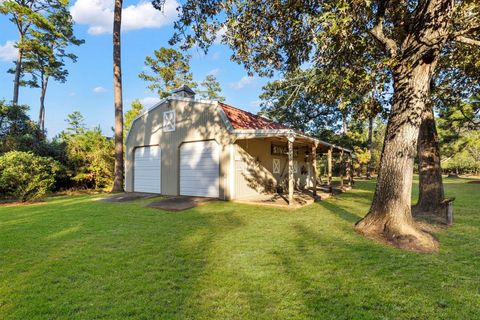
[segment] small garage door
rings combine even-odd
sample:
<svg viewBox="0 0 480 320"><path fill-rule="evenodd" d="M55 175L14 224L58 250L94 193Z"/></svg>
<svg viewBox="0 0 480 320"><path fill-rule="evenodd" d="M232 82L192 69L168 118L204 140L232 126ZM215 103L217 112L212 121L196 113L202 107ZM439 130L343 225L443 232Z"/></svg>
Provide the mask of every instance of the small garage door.
<svg viewBox="0 0 480 320"><path fill-rule="evenodd" d="M182 144L180 151L180 195L197 196L219 198L219 145L214 141L200 141L198 142L191 142Z"/></svg>
<svg viewBox="0 0 480 320"><path fill-rule="evenodd" d="M161 193L161 150L159 146L150 146L146 147L139 147L135 149L134 160L134 192Z"/></svg>

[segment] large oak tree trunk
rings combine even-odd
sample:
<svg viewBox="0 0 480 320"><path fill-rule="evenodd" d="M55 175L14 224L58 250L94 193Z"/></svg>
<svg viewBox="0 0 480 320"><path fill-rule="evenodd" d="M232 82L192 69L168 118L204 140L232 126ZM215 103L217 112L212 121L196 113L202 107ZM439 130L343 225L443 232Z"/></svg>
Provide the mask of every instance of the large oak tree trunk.
<svg viewBox="0 0 480 320"><path fill-rule="evenodd" d="M115 0L113 32L113 60L114 82L114 95L115 117L115 163L114 180L112 192L123 192L123 170L124 166L123 155L123 112L122 89L121 57L121 43L120 39L122 6L122 0Z"/></svg>
<svg viewBox="0 0 480 320"><path fill-rule="evenodd" d="M367 215L354 226L358 232L368 237L385 240L398 247L405 249L430 252L438 250L438 241L430 234L420 229L413 219L411 212L411 195L414 159L423 112L430 107L430 86L440 52L448 38L454 4L453 0L433 0L419 2L414 19L409 22L409 32L401 43L401 47L386 38L380 25L373 29L373 33L388 49L390 54L396 56L392 69L394 84L393 103L389 118L381 157L377 183L371 207Z"/></svg>
<svg viewBox="0 0 480 320"><path fill-rule="evenodd" d="M436 61L419 61L415 67L407 62L400 63L394 70L394 91L393 104L389 118L383 148L375 193L369 213L355 225L357 231L371 238L381 238L401 248L422 251L435 251L438 247L437 241L429 234L419 229L415 223L411 213L411 194L414 158L416 149L422 114L427 106L426 102L430 94L430 85Z"/></svg>
<svg viewBox="0 0 480 320"><path fill-rule="evenodd" d="M441 171L439 143L434 117L433 110L431 107L425 109L422 118L418 140L419 182L419 196L417 204L412 208L414 215L422 215L433 216L441 220L446 220L444 203L444 191Z"/></svg>

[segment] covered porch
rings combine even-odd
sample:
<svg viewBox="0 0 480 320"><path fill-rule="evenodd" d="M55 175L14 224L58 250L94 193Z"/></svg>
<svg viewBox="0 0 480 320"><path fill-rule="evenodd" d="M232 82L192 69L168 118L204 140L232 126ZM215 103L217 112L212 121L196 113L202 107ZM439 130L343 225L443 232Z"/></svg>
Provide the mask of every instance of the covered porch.
<svg viewBox="0 0 480 320"><path fill-rule="evenodd" d="M237 144L244 146L259 140L264 142L263 149L269 148L262 157L253 154L255 161L262 164L262 168L270 173L273 179L264 179L260 183L269 184L270 188L263 192L234 199L238 202L243 202L275 206L287 206L293 208L304 206L318 200L323 200L335 193L343 192L353 184L352 167L353 154L351 150L311 137L290 129L246 130L244 132L237 132L236 139ZM317 169L317 164L323 158L325 162L325 177L322 178ZM339 181L333 184L333 170L334 160L337 164ZM284 163L284 171L279 167ZM272 163L271 167L266 162Z"/></svg>

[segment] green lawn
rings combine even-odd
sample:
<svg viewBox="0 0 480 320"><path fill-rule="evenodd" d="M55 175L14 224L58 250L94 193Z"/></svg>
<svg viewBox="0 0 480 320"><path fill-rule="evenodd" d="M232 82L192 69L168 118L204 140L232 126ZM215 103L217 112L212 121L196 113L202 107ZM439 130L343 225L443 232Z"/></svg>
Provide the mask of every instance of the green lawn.
<svg viewBox="0 0 480 320"><path fill-rule="evenodd" d="M446 179L446 194L455 197L455 226L437 234L441 244L440 253L422 254L402 251L369 241L353 232L352 226L368 209L374 182L358 182L355 190L337 197L294 211L218 202L180 213L169 213L143 207L146 201L123 204L106 203L94 201L99 195L52 198L44 204L0 208L0 319L306 319L480 319L480 184L466 184L467 180Z"/></svg>

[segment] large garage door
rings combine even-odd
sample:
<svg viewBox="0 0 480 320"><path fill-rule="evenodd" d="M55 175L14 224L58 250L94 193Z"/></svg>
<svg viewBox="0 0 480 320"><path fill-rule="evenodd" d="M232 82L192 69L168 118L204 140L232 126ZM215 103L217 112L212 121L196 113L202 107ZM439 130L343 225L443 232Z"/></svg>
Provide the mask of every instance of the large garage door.
<svg viewBox="0 0 480 320"><path fill-rule="evenodd" d="M180 151L180 195L197 196L210 197L219 198L219 145L214 141L200 141L198 142L191 142L182 144Z"/></svg>
<svg viewBox="0 0 480 320"><path fill-rule="evenodd" d="M135 149L134 160L134 192L161 193L161 149L157 146L150 146L146 147L139 147Z"/></svg>

